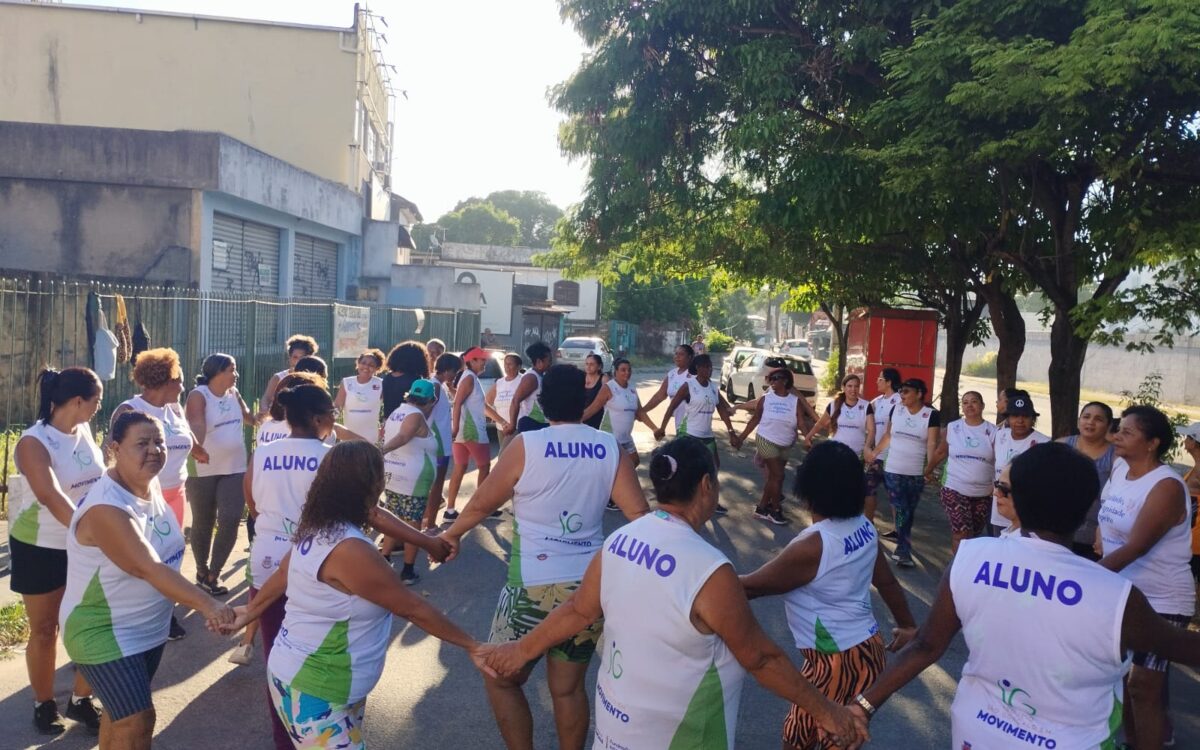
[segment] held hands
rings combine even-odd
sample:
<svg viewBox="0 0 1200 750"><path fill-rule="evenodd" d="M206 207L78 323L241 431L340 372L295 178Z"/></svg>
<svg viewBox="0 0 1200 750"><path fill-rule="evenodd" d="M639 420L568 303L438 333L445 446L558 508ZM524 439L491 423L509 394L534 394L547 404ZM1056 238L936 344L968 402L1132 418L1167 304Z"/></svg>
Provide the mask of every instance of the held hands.
<svg viewBox="0 0 1200 750"><path fill-rule="evenodd" d="M436 529L431 529L424 534L428 537L425 544L424 548L431 560L440 563L448 562L457 556L458 549L457 545L452 545L445 536L438 533Z"/></svg>
<svg viewBox="0 0 1200 750"><path fill-rule="evenodd" d="M230 622L226 623L216 623L210 619L206 624L210 631L224 635L230 635L241 630L248 624L249 620L247 613L247 606L239 606L231 608L227 607L225 609L230 609L234 616Z"/></svg>
<svg viewBox="0 0 1200 750"><path fill-rule="evenodd" d="M485 652L487 666L491 669L493 674L505 678L513 677L521 672L529 661L521 651L519 642L510 642L506 644L482 646Z"/></svg>
<svg viewBox="0 0 1200 750"><path fill-rule="evenodd" d="M198 443L193 445L191 452L191 455L197 463L207 464L209 461L209 455L206 449Z"/></svg>
<svg viewBox="0 0 1200 750"><path fill-rule="evenodd" d="M212 599L203 613L206 621L206 627L213 632L224 632L224 628L232 626L236 619L236 614L234 609L214 599Z"/></svg>
<svg viewBox="0 0 1200 750"><path fill-rule="evenodd" d="M814 716L823 736L829 740L835 747L856 750L869 740L868 721L857 706L846 707L829 703L827 712L820 716ZM855 713L853 709L858 709L859 713Z"/></svg>
<svg viewBox="0 0 1200 750"><path fill-rule="evenodd" d="M665 439L665 428L661 427L654 431L654 438L660 441Z"/></svg>
<svg viewBox="0 0 1200 750"><path fill-rule="evenodd" d="M893 629L893 639L886 647L889 652L898 652L914 639L918 629L914 626L909 627L897 627Z"/></svg>

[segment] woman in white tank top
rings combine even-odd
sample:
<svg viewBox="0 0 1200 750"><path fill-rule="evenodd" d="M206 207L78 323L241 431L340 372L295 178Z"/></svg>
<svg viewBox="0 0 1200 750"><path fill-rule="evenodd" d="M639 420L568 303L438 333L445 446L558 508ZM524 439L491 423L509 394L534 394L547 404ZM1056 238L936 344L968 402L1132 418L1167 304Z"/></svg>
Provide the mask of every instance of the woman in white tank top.
<svg viewBox="0 0 1200 750"><path fill-rule="evenodd" d="M500 452L504 449L511 440L513 434L509 427L510 407L522 374L521 368L522 362L520 355L510 352L505 355L503 361L503 377L497 379L486 395L486 400L495 415L498 428L497 432Z"/></svg>
<svg viewBox="0 0 1200 750"><path fill-rule="evenodd" d="M651 412L660 403L674 397L680 386L690 378L692 361L696 355L691 346L686 344L680 344L674 351L674 368L668 371L656 392L644 406L647 413ZM682 416L677 414L676 419L676 428Z"/></svg>
<svg viewBox="0 0 1200 750"><path fill-rule="evenodd" d="M1143 594L1120 576L1071 552L1073 531L1082 523L1099 487L1091 460L1064 444L1038 444L1015 459L1010 468L1012 496L1021 531L1006 537L964 540L940 584L930 612L913 642L888 664L874 685L856 697L851 709L864 718L944 654L961 628L969 652L951 709L951 747L1020 750L1031 747L1071 749L1116 747L1121 713L1121 682L1126 670L1125 651L1155 652L1164 658L1200 666L1200 635L1176 628L1154 613ZM911 724L907 746L932 747L932 736L918 736L921 726Z"/></svg>
<svg viewBox="0 0 1200 750"><path fill-rule="evenodd" d="M185 415L198 443L208 455L208 462L196 464L196 476L187 480L187 498L192 510L191 546L197 567L197 584L213 595L221 596L229 592L220 580L220 574L234 546L245 505L242 483L248 459L242 425L253 425L255 420L235 386L239 376L233 356L218 353L210 355L204 361L201 374L196 379L197 386L186 398Z"/></svg>
<svg viewBox="0 0 1200 750"><path fill-rule="evenodd" d="M1185 629L1195 611L1195 588L1190 572L1191 545L1189 500L1186 486L1173 468L1163 462L1173 444L1176 435L1165 414L1151 406L1134 406L1123 411L1120 427L1113 441L1117 458L1109 480L1102 490L1098 530L1104 554L1098 564L1127 578L1144 594L1155 612L1178 627ZM1162 747L1169 709L1163 699L1170 658L1149 649L1133 650L1133 664L1127 683L1126 733L1136 747Z"/></svg>
<svg viewBox="0 0 1200 750"><path fill-rule="evenodd" d="M788 521L782 510L784 473L787 461L799 436L803 422L803 399L793 391L794 377L785 367L768 374L767 380L770 390L758 399L754 412L740 436L731 441L735 450L739 449L751 432L756 430L756 453L765 465L767 474L762 494L754 512L755 517L779 525L786 525Z"/></svg>
<svg viewBox="0 0 1200 750"><path fill-rule="evenodd" d="M792 636L804 659L801 673L835 704L844 705L874 682L885 662L885 646L872 610L870 590L874 584L897 622L888 650L897 651L915 636L916 625L902 589L887 563L872 522L862 515L864 474L861 456L845 445L832 441L815 446L797 472L795 495L811 511L812 521L777 557L740 580L749 598L781 594ZM783 746L803 749L821 745L817 726L808 713L794 704L783 723Z"/></svg>
<svg viewBox="0 0 1200 750"><path fill-rule="evenodd" d="M952 535L951 553L956 552L961 540L987 535L992 506L992 484L997 478L994 473L995 458L993 444L997 427L983 418L983 396L977 391L968 391L962 395L960 404L963 417L939 429L939 443L930 462L935 466L943 461L947 462L943 485L940 490L940 500L949 521Z"/></svg>
<svg viewBox="0 0 1200 750"><path fill-rule="evenodd" d="M842 380L842 392L827 407L815 425L806 435L806 441L811 444L814 437L824 429L829 428L831 439L846 445L861 457L866 445L873 445L875 423L871 404L860 398L861 390L861 376L851 373Z"/></svg>
<svg viewBox="0 0 1200 750"><path fill-rule="evenodd" d="M594 747L667 748L734 747L741 690L746 668L766 688L810 712L839 746L854 746L865 737L863 721L853 722L847 709L828 701L797 670L757 622L728 559L697 532L709 522L718 500L716 470L706 445L686 435L657 448L648 467L658 500L658 509L627 524L603 540L602 553L593 559L569 607L559 607L522 639L495 648L486 661L503 676L519 675L553 643L562 642L604 615L605 641L595 695Z"/></svg>
<svg viewBox="0 0 1200 750"><path fill-rule="evenodd" d="M356 375L343 378L333 404L341 413L342 423L349 432L368 442L375 443L380 439L382 396L382 379L375 375L383 367L384 355L377 349L368 349L361 353L356 362Z"/></svg>

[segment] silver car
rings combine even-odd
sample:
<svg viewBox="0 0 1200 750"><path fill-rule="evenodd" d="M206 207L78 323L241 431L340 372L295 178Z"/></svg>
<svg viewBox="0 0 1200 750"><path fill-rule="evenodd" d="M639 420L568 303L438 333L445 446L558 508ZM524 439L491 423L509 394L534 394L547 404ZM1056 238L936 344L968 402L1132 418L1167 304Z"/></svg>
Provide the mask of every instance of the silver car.
<svg viewBox="0 0 1200 750"><path fill-rule="evenodd" d="M744 356L725 384L726 398L731 403L737 400L752 400L768 390L765 377L773 370L784 367L793 372L794 386L811 404L815 402L818 384L810 363L798 357L784 354L777 354L764 350L753 350Z"/></svg>
<svg viewBox="0 0 1200 750"><path fill-rule="evenodd" d="M603 362L602 371L606 373L611 371L614 357L604 340L597 337L568 337L561 342L555 356L556 363L574 364L582 370L588 355L593 353L599 356Z"/></svg>

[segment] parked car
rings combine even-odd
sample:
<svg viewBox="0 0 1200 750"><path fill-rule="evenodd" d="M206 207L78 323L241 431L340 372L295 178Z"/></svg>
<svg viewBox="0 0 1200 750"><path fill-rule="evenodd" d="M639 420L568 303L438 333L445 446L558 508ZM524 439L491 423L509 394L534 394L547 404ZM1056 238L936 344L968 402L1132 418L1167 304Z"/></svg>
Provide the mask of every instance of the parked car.
<svg viewBox="0 0 1200 750"><path fill-rule="evenodd" d="M583 369L587 355L594 353L600 356L603 362L602 372L611 372L614 356L603 339L596 337L568 337L561 342L556 353L556 362L569 364L573 364Z"/></svg>
<svg viewBox="0 0 1200 750"><path fill-rule="evenodd" d="M756 352L761 350L758 348L750 346L735 346L729 353L725 355L722 364L720 375L720 381L721 387L727 391L733 372L742 364L746 357L751 355Z"/></svg>
<svg viewBox="0 0 1200 750"><path fill-rule="evenodd" d="M726 397L731 403L737 400L753 400L768 389L765 377L773 370L786 366L793 374L794 386L810 403L815 403L818 383L810 363L806 360L787 354L776 354L766 350L756 349L746 354L724 383Z"/></svg>
<svg viewBox="0 0 1200 750"><path fill-rule="evenodd" d="M784 342L780 349L780 353L795 356L808 361L812 360L812 352L807 341L803 339L792 339Z"/></svg>

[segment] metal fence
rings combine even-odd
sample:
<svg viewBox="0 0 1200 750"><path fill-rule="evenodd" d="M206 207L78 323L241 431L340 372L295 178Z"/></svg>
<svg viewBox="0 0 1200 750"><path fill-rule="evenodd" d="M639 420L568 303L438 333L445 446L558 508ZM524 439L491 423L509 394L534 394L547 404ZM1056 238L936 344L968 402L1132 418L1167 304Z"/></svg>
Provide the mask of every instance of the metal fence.
<svg viewBox="0 0 1200 750"><path fill-rule="evenodd" d="M0 510L6 507L4 491L15 443L21 431L33 420L37 405L36 378L42 367L91 366L85 311L90 293L95 293L111 330L116 319L116 295L123 296L131 328L140 322L149 334L151 347L169 346L179 352L188 386L208 353L224 352L236 357L240 376L239 389L253 409L272 374L287 366L284 342L289 335L301 333L315 337L330 368L330 384L336 389L343 377L354 373L354 358L333 358L335 301L269 298L156 286L124 285L89 281L0 278ZM386 352L400 340L441 338L452 351L462 351L480 341L480 312L439 309L418 309L340 302L370 308L369 344ZM101 407L94 426L103 429L115 407L135 393L130 363L121 363L113 379L106 382Z"/></svg>

